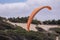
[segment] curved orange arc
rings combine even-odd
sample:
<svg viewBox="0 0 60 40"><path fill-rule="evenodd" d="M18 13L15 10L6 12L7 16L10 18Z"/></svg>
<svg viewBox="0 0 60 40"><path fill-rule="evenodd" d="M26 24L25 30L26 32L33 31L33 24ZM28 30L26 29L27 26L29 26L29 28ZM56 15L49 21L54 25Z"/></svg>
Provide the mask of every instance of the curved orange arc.
<svg viewBox="0 0 60 40"><path fill-rule="evenodd" d="M51 7L49 6L41 6L43 7L39 7L34 10L31 14L28 19L27 26L27 30L30 31L30 25L35 15L41 10L45 8L49 8L47 9L51 10Z"/></svg>

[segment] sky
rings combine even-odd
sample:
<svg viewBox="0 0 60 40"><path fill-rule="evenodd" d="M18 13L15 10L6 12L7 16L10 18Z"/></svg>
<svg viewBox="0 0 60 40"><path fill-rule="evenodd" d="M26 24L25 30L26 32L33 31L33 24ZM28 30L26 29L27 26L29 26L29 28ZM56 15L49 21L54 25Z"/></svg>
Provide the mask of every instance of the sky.
<svg viewBox="0 0 60 40"><path fill-rule="evenodd" d="M44 9L38 12L34 18L35 19L41 20L42 21L47 20L51 20L55 19L56 20L60 19L60 0L0 0L0 16L4 17L8 17L6 18L11 17L26 17L30 15L34 9L39 7L42 6L51 6L52 8L52 10L50 10Z"/></svg>

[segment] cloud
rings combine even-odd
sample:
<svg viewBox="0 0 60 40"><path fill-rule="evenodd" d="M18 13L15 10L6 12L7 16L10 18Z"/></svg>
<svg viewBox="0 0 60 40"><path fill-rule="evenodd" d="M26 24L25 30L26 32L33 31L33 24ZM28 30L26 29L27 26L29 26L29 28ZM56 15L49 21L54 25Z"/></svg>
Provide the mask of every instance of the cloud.
<svg viewBox="0 0 60 40"><path fill-rule="evenodd" d="M60 19L60 15L59 17L60 13L59 15L60 11L58 10L60 10L59 6L60 7L59 1L60 2L59 0L53 0L55 1L51 0L28 0L25 2L20 3L22 2L12 3L10 3L0 4L0 16L9 17L14 17L21 16L19 17L25 16L29 16L34 9L40 6L43 6L48 5L52 7L52 9L53 10L49 11L46 9L44 9L38 13L35 17L36 18L40 20L44 20L53 19Z"/></svg>
<svg viewBox="0 0 60 40"><path fill-rule="evenodd" d="M25 3L7 3L9 4L5 3L7 4L0 4L0 16L9 16L7 17L12 16L16 16L19 14L17 13L21 14L18 12L24 11L21 9L25 9L23 8L28 7ZM17 14L17 15L16 15L16 14Z"/></svg>
<svg viewBox="0 0 60 40"><path fill-rule="evenodd" d="M8 3L4 4L0 4L0 9L6 9L4 10L9 9L15 9L18 8L16 9L22 8L27 5L24 3L12 3L6 4Z"/></svg>

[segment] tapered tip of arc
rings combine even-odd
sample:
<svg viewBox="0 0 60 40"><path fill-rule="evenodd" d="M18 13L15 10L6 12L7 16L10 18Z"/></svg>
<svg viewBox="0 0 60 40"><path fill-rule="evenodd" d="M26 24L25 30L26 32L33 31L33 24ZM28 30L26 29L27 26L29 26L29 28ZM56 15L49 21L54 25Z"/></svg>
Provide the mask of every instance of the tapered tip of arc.
<svg viewBox="0 0 60 40"><path fill-rule="evenodd" d="M50 10L51 10L53 9L49 6L44 6Z"/></svg>

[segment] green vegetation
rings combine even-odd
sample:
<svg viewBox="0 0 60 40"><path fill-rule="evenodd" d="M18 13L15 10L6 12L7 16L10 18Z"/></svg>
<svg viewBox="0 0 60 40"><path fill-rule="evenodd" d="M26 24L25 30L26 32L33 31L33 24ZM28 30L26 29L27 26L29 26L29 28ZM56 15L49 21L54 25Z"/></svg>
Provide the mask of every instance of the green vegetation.
<svg viewBox="0 0 60 40"><path fill-rule="evenodd" d="M16 17L18 18L12 17L14 18L8 18L9 21L17 23L27 23L29 17L20 17L22 18ZM40 21L39 21L36 19L35 18L32 22L32 24L41 24Z"/></svg>
<svg viewBox="0 0 60 40"><path fill-rule="evenodd" d="M16 17L18 18L12 17L14 18L8 18L9 21L17 23L26 23L28 19L28 17L20 17L22 18Z"/></svg>
<svg viewBox="0 0 60 40"><path fill-rule="evenodd" d="M60 28L50 28L49 30L53 31L59 34L60 36Z"/></svg>
<svg viewBox="0 0 60 40"><path fill-rule="evenodd" d="M22 18L16 17L18 18L12 17L14 18L8 18L9 21L17 23L27 23L27 21L29 17L20 17ZM47 20L42 22L44 23L42 24L49 25L60 25L60 20ZM41 24L41 21L36 20L38 19L33 19L32 22L32 24Z"/></svg>
<svg viewBox="0 0 60 40"><path fill-rule="evenodd" d="M18 27L15 30L4 30L4 31L3 30L0 30L0 35L1 35L1 37L4 37L5 39L8 38L12 40L55 40L55 37L54 34L49 34L49 33L42 33L42 32L38 32L38 31L37 32L31 31L30 32L27 32L26 30L20 27ZM5 37L4 37L5 36Z"/></svg>
<svg viewBox="0 0 60 40"><path fill-rule="evenodd" d="M11 29L16 29L13 27L15 26L11 24L6 22L7 19L2 17L0 17L0 30Z"/></svg>
<svg viewBox="0 0 60 40"><path fill-rule="evenodd" d="M16 17L5 19L7 18L1 17L0 18L1 21L3 19L7 21L8 20L15 23L27 23L29 16L27 17L23 17L19 18L21 17L14 18ZM60 19L58 20L48 20L42 21L43 24L48 25L60 25ZM33 19L32 22L32 24L37 24L35 25L40 24L41 24L41 21L37 20L38 19Z"/></svg>
<svg viewBox="0 0 60 40"><path fill-rule="evenodd" d="M11 24L6 22L7 19L5 18L0 17L0 40L55 40L55 36L56 38L55 34L47 32L41 28L37 27L35 28L39 31L34 32L36 31L31 31L29 32L19 26L15 25L17 26L15 26ZM15 22L19 22L20 21L21 23L25 22L23 23L27 22L26 19L27 21L27 17L23 18L16 17L18 18L9 18L10 21ZM34 19L32 23L35 24L41 23L39 21L35 20ZM54 29L56 32L60 33L60 29ZM59 31L56 31L57 30ZM59 33L59 35L60 35L60 34Z"/></svg>
<svg viewBox="0 0 60 40"><path fill-rule="evenodd" d="M52 25L60 25L60 20L46 20L48 21L43 21L43 24Z"/></svg>

